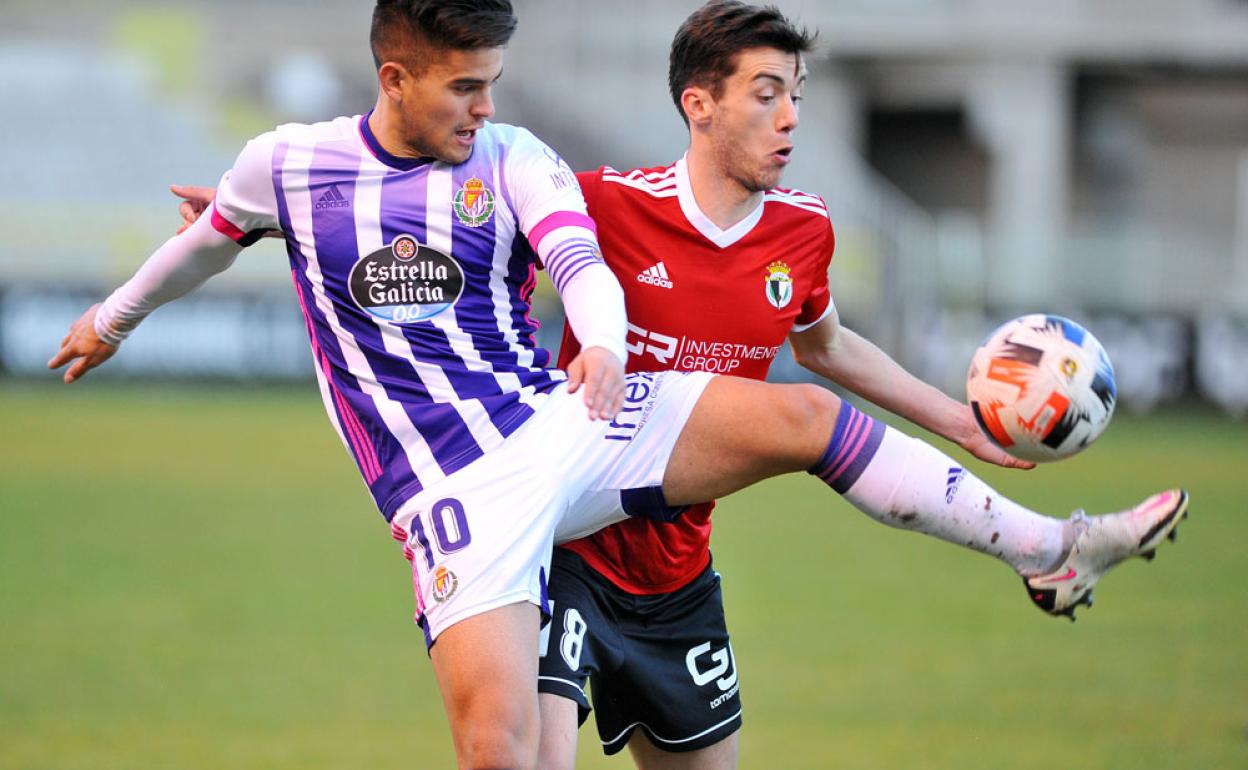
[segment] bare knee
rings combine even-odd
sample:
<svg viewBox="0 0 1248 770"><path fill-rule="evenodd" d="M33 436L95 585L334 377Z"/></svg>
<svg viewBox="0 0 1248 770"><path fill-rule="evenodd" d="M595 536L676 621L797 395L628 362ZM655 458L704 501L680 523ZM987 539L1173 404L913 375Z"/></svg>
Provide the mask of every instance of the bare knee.
<svg viewBox="0 0 1248 770"><path fill-rule="evenodd" d="M730 377L717 377L708 385L674 447L664 476L663 489L669 504L676 505L699 502L726 495L768 477L808 469L820 460L828 445L841 402L834 393L816 385L776 385Z"/></svg>
<svg viewBox="0 0 1248 770"><path fill-rule="evenodd" d="M794 453L794 463L803 469L817 462L824 452L831 437L842 401L836 394L824 387L812 384L796 384L786 386L781 408L776 416L781 425L789 445Z"/></svg>
<svg viewBox="0 0 1248 770"><path fill-rule="evenodd" d="M536 766L539 741L539 707L537 695L537 646L539 614L535 605L517 602L468 618L452 625L441 634L431 651L431 659L449 720L460 768L464 770L530 770Z"/></svg>
<svg viewBox="0 0 1248 770"><path fill-rule="evenodd" d="M539 748L540 726L536 693L500 693L487 686L460 695L447 704L460 770L525 770L536 767Z"/></svg>
<svg viewBox="0 0 1248 770"><path fill-rule="evenodd" d="M536 720L508 718L494 710L482 710L478 716L467 716L460 722L461 728L455 734L456 752L461 770L525 770L536 767L539 739L539 728Z"/></svg>

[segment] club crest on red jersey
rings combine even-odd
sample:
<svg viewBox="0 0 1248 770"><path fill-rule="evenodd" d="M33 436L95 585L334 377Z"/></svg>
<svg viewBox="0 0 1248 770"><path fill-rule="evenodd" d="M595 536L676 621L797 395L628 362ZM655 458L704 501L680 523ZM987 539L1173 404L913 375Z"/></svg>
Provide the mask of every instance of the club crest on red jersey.
<svg viewBox="0 0 1248 770"><path fill-rule="evenodd" d="M767 273L764 286L765 294L769 302L778 309L782 309L790 303L793 293L793 286L791 276L791 268L782 261L777 260L767 266Z"/></svg>
<svg viewBox="0 0 1248 770"><path fill-rule="evenodd" d="M454 196L453 207L456 216L460 222L469 227L480 227L488 221L494 212L494 194L481 179L474 177L467 180Z"/></svg>

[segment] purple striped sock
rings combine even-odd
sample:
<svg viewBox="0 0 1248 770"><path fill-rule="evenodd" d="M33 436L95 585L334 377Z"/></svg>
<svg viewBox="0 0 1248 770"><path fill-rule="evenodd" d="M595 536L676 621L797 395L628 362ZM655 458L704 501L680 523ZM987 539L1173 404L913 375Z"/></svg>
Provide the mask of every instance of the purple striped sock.
<svg viewBox="0 0 1248 770"><path fill-rule="evenodd" d="M862 413L848 403L843 401L840 408L833 434L828 446L820 460L806 471L820 478L839 494L844 494L858 479L874 456L882 440L887 426Z"/></svg>

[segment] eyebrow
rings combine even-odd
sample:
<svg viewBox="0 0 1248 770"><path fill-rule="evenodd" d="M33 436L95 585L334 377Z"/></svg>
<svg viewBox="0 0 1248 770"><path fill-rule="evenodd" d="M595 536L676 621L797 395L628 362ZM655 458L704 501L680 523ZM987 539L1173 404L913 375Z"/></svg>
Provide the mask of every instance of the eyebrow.
<svg viewBox="0 0 1248 770"><path fill-rule="evenodd" d="M785 79L772 73L763 72L755 75L751 82L756 82L760 80L770 80L783 87L787 86ZM795 87L800 87L807 81L807 76L804 72L801 76L799 76L794 84Z"/></svg>
<svg viewBox="0 0 1248 770"><path fill-rule="evenodd" d="M501 70L493 79L488 81L482 78L461 78L451 81L450 86L454 87L472 85L483 85L497 83L503 74Z"/></svg>

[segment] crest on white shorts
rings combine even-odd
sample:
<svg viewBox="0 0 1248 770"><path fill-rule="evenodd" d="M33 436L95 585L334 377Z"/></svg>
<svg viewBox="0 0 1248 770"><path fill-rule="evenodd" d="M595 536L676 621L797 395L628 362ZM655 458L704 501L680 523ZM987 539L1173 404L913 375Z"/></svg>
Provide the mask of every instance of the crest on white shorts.
<svg viewBox="0 0 1248 770"><path fill-rule="evenodd" d="M446 601L456 590L458 586L458 580L455 574L444 566L438 566L434 573L432 593L434 600L440 603Z"/></svg>

